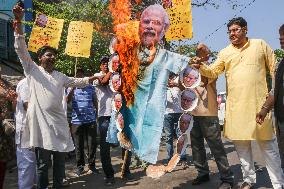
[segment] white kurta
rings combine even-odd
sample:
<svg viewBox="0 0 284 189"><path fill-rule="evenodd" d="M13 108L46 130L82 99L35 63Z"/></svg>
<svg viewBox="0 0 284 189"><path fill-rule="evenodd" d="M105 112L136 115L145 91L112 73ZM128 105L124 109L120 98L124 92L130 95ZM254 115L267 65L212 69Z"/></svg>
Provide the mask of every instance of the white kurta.
<svg viewBox="0 0 284 189"><path fill-rule="evenodd" d="M16 121L16 125L15 142L19 147L24 146L29 146L29 139L30 137L29 133L29 129L26 125L26 111L24 108L24 103L28 102L29 100L29 91L28 93L29 88L28 86L27 79L25 78L18 83L16 90L18 96L17 97L17 102L15 114Z"/></svg>
<svg viewBox="0 0 284 189"><path fill-rule="evenodd" d="M60 72L54 71L50 74L44 70L44 69L33 62L29 54L25 43L25 39L23 35L15 35L15 49L22 65L29 84L30 95L30 99L28 107L26 121L30 129L30 147L38 147L53 151L66 152L74 150L74 146L69 129L66 115L63 108L62 101L64 94L64 88L76 86L79 87L83 87L89 84L89 78L74 78L68 77Z"/></svg>

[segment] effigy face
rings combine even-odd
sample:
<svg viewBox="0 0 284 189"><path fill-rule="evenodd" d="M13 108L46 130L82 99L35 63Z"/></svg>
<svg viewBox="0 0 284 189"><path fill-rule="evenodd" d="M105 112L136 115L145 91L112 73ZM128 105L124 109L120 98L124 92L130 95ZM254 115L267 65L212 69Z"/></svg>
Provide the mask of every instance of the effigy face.
<svg viewBox="0 0 284 189"><path fill-rule="evenodd" d="M188 111L192 111L197 105L198 99L197 95L194 90L189 89L185 89L185 90L181 92L180 99L180 105L183 111L188 112Z"/></svg>
<svg viewBox="0 0 284 189"><path fill-rule="evenodd" d="M43 14L41 14L37 15L37 17L35 23L37 26L45 28L47 24L48 20L48 17L47 16Z"/></svg>
<svg viewBox="0 0 284 189"><path fill-rule="evenodd" d="M194 68L187 66L189 67L187 67L181 72L180 76L180 80L182 84L185 88L190 88L192 89L200 85L201 80L201 76L199 72Z"/></svg>
<svg viewBox="0 0 284 189"><path fill-rule="evenodd" d="M141 18L139 26L139 35L142 46L144 46L149 47L154 46L160 41L160 37L164 29L164 20L162 16L162 12L158 11L149 10L145 12L144 13Z"/></svg>
<svg viewBox="0 0 284 189"><path fill-rule="evenodd" d="M111 72L119 72L120 67L120 63L119 56L118 55L114 55L111 60L111 61L110 65L111 69L110 68Z"/></svg>
<svg viewBox="0 0 284 189"><path fill-rule="evenodd" d="M185 133L190 132L190 131L192 127L192 115L185 113L181 115L179 119L178 126L181 132L181 133Z"/></svg>
<svg viewBox="0 0 284 189"><path fill-rule="evenodd" d="M122 95L119 93L118 93L114 95L114 105L117 112L120 111L120 110L122 106Z"/></svg>
<svg viewBox="0 0 284 189"><path fill-rule="evenodd" d="M113 75L110 80L111 80L110 83L110 87L112 91L117 92L120 90L121 86L121 78L119 74L117 73L113 74Z"/></svg>

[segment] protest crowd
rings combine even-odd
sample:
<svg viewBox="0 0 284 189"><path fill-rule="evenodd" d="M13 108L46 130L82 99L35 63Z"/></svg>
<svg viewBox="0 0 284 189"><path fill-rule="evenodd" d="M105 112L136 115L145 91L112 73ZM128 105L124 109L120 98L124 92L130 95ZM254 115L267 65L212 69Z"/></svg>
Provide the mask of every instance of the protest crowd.
<svg viewBox="0 0 284 189"><path fill-rule="evenodd" d="M217 165L220 177L219 189L228 189L236 187L242 189L252 189L257 182L251 144L255 140L265 161L265 166L274 189L284 189L284 84L284 59L277 63L274 52L263 39L251 39L247 37L248 25L243 17L232 18L227 25L230 44L219 52L216 61L210 62L210 50L206 44L199 43L196 48L195 56L191 58L166 50L161 42L170 25L168 14L161 5L156 4L148 7L142 12L138 27L139 42L134 41L131 45L125 42L128 38L118 34L110 56L102 56L99 61L100 73L89 73L81 67L77 67L75 76L71 77L55 70L55 64L57 57L57 49L49 46L43 46L37 50L37 60L33 60L28 50L22 26L24 11L18 4L13 8L14 22L15 49L24 71L25 77L17 85L16 89L4 80L0 80L1 121L0 132L0 189L2 189L8 162L16 155L18 176L18 188L23 189L37 188L42 189L50 187L48 171L52 160L53 178L52 187L57 189L69 186L65 171L65 161L68 156L75 156L74 173L79 177L88 171L94 174L104 174L105 187L115 185L115 180L111 154L112 148L121 148L122 157L121 178L128 182L136 179L130 172L131 161L138 160L144 163L147 177L158 178L172 171L178 163L188 169L186 154L190 143L193 164L198 173L196 178L192 181L192 185L200 185L210 180L210 174L204 141L206 141ZM227 93L224 130L219 126L216 80L221 73L226 74ZM243 180L238 187L234 180L234 174L229 163L222 139L222 135L233 143L240 161ZM167 156L162 165L156 165L162 135L165 143ZM284 49L284 24L279 29L280 48ZM102 166L102 171L96 165L98 147ZM272 76L272 87L268 87L267 72Z"/></svg>

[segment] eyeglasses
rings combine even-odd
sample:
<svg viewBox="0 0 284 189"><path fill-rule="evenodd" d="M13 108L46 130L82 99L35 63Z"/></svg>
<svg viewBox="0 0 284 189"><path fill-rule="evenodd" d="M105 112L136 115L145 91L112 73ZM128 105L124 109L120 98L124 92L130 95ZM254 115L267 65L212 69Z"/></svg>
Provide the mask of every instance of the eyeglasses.
<svg viewBox="0 0 284 189"><path fill-rule="evenodd" d="M188 75L184 75L184 79L187 78L185 79L192 80L197 80L199 78L197 77L192 76L194 77L192 77L189 73Z"/></svg>
<svg viewBox="0 0 284 189"><path fill-rule="evenodd" d="M243 28L235 28L237 29L232 29L227 31L227 34L236 33L240 33L242 29Z"/></svg>

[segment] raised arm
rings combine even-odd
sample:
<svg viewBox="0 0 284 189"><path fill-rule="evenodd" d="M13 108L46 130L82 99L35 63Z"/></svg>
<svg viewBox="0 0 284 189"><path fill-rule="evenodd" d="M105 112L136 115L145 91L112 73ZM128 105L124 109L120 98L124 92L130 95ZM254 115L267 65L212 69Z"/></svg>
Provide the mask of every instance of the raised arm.
<svg viewBox="0 0 284 189"><path fill-rule="evenodd" d="M15 50L17 54L24 69L25 73L25 74L29 74L33 68L33 67L37 66L32 60L27 48L25 41L24 32L23 34L22 24L21 22L24 14L24 10L18 5L16 5L13 9L13 14L14 12L15 19L13 23L14 28L15 32L15 42L14 47L15 45Z"/></svg>
<svg viewBox="0 0 284 189"><path fill-rule="evenodd" d="M220 74L224 72L225 68L225 64L221 57L219 55L217 59L214 63L213 63L209 65L206 64L208 63L201 63L200 70L199 68L201 75L202 75L208 78L212 78L213 79L217 78Z"/></svg>

